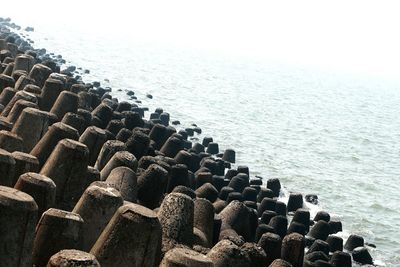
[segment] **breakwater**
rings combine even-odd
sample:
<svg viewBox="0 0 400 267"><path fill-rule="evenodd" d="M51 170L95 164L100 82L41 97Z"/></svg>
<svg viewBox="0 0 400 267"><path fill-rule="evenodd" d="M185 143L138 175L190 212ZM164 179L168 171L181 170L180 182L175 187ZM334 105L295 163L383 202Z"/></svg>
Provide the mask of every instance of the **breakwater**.
<svg viewBox="0 0 400 267"><path fill-rule="evenodd" d="M133 236L143 232L144 238L162 239L160 253L165 256L163 262L172 261L182 253L200 261L194 251L167 252L171 247L180 246L194 250L213 260L215 265L220 266L231 260L223 256L234 252L238 254L237 266L257 266L255 260L259 258L262 265L266 257L283 257L294 264L302 262L303 245L310 246L314 238L332 243L328 238L343 242L329 234L341 229L332 227L341 223L331 221L329 215L321 212L313 221L317 222L310 232L305 228L310 226L307 220L292 219L292 215L307 218L307 211L297 210L304 205L302 194L291 194L287 204L276 199L281 192L279 180L269 179L265 188L259 179L250 179L248 167L239 167L234 170L224 171L234 159L232 150L225 150L226 155L219 155L218 146L211 138L205 138L201 144L192 144L186 139L200 129L193 127L177 133L169 124L169 115L160 108L152 113L149 120L141 118L144 110L129 103L119 102L95 84L81 83L70 75L73 69L63 70L60 75L54 60L43 59L43 51L34 51L26 42L21 48L23 55L5 56L4 78L12 83L4 86L5 96L14 86L15 94L4 107L4 117L11 118L4 121L7 141L8 150L27 152L38 160L38 166L28 170L50 178L56 186L48 184L49 188L55 188L55 207L59 211L47 210L41 221L46 222L49 218L66 216L82 227L82 234L76 234L86 240L97 239L91 242L107 242L112 233L121 233L120 245L129 244L137 249L146 243L134 243ZM84 208L91 193L83 190L93 181L106 181L106 186L113 185L121 195L122 199L157 211L157 220L152 213L137 206L126 207L119 213L114 210L112 219L106 215L100 217L103 221L95 232L85 228L85 222L92 220L95 215L84 216ZM123 250L117 247L105 252L102 246L68 244L63 246L61 240L51 239L50 230L38 227L37 231L42 237L35 237L34 255L50 253L50 248L40 248L42 243L53 244L58 243L65 248L79 248L93 253L103 265L122 263L131 256L128 249ZM116 226L122 223L129 227L131 222L120 214L140 214L145 211L148 216L148 226L155 224L151 231L155 236L145 236L145 229L136 234L128 228L122 231ZM22 64L23 58L32 58L35 64L29 64L25 75L22 70L14 75L14 67ZM314 248L306 255L306 263L318 254L328 256L329 251ZM342 257L348 264L349 254L335 253L330 262L337 267ZM27 103L17 105L20 95L28 95ZM177 194L164 195L173 191L187 194L192 200ZM98 182L91 185L99 192L104 184ZM200 206L209 206L205 210L211 210L209 203L213 203L213 212L204 212ZM253 245L254 240L264 249L265 255ZM275 248L268 247L270 238L278 243ZM155 254L146 255L150 259L160 252L155 244ZM147 266L137 258L137 266ZM86 184L81 184L81 177L87 177ZM25 78L34 79L21 86ZM210 229L217 237L211 241ZM8 43L13 43L9 36L4 36ZM162 233L157 226L157 221L162 225ZM289 258L299 252L298 259ZM15 58L11 73L10 62ZM308 196L307 200L312 201L316 197ZM14 85L8 77L14 77ZM19 40L14 35L14 44ZM185 233L174 233L177 229ZM113 262L107 263L102 257ZM203 198L209 201L198 200Z"/></svg>

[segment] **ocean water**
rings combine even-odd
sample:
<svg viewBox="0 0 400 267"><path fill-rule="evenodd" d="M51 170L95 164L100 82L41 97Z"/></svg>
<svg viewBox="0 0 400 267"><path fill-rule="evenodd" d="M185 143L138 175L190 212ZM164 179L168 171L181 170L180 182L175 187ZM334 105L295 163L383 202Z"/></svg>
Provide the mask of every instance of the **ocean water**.
<svg viewBox="0 0 400 267"><path fill-rule="evenodd" d="M171 114L171 120L180 120L183 128L195 123L203 129L203 134L197 137L212 136L222 149L233 148L237 151L237 162L250 167L251 176L259 175L266 179L275 177L280 179L287 192L316 193L321 203L312 209L324 209L341 220L345 231L341 236L345 237L352 233L362 234L367 242L375 244L377 248L370 251L376 263L385 266L400 266L400 214L398 207L400 200L400 141L400 82L284 64L273 61L232 56L208 51L142 41L104 33L95 33L68 28L57 22L35 25L35 32L29 34L37 48L45 47L50 52L61 54L68 60L67 65L74 65L90 70L90 74L84 76L85 81L100 81L103 86L113 87L113 94L121 100L128 100L125 90L133 90L144 106L154 109L159 106ZM147 93L153 94L153 99L146 98Z"/></svg>

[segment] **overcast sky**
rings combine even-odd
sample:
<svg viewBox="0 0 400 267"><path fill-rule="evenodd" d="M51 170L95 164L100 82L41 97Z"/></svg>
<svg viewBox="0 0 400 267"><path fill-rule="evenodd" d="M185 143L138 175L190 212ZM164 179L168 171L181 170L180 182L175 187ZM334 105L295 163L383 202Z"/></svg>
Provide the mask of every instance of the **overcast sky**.
<svg viewBox="0 0 400 267"><path fill-rule="evenodd" d="M229 1L221 0L207 1L172 0L164 1L129 1L125 0L103 1L91 1L79 0L58 1L44 0L40 1L20 0L17 8L7 11L1 8L0 15L13 17L16 23L36 25L41 25L45 22L62 27L70 27L76 30L97 32L107 30L111 39L115 34L121 33L148 41L161 43L165 42L173 45L228 52L232 55L269 58L292 64L318 66L325 68L391 77L398 77L400 61L400 36L399 32L400 20L400 1L321 1ZM7 7L17 7L16 3ZM116 25L122 26L116 30Z"/></svg>

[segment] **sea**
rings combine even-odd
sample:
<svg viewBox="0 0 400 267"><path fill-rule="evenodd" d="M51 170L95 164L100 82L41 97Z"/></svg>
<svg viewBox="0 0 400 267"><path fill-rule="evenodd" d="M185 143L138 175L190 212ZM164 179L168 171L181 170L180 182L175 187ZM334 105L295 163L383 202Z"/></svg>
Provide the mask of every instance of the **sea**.
<svg viewBox="0 0 400 267"><path fill-rule="evenodd" d="M20 31L32 40L34 48L46 48L48 53L62 56L66 61L65 67L74 65L82 68L81 74L85 82L99 81L102 87L112 87L112 95L123 101L135 102L126 95L126 90L132 90L140 101L139 106L149 108L146 117L157 107L161 107L170 114L171 120L179 120L182 128L191 127L194 123L202 129L202 134L193 136L193 142L201 141L204 136L212 136L222 151L227 148L235 148L237 165L248 165L251 177L262 176L265 182L270 178L279 178L284 188L283 200L292 192L318 195L319 205L308 205L314 214L319 210L328 211L333 217L342 221L344 230L340 235L345 238L352 234L361 234L369 244L374 244L376 248L368 247L376 265L381 266L400 266L400 118L400 80L396 80L287 63L253 57L236 56L231 53L219 53L214 51L154 42L133 38L127 34L115 34L97 29L69 27L69 20L84 19L79 17L55 20L46 20L46 14L31 14L43 19L28 19L16 14L12 20L23 27L34 26L34 32ZM82 74L84 69L90 70L90 74Z"/></svg>

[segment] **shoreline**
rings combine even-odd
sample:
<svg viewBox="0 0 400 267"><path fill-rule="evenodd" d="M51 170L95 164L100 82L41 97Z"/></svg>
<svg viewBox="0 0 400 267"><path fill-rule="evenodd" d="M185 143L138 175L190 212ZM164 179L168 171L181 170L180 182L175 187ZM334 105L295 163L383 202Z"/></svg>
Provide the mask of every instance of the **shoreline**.
<svg viewBox="0 0 400 267"><path fill-rule="evenodd" d="M107 89L106 91L101 90L97 88L96 93L98 94L98 98L100 98L96 100L100 100L104 103L100 104L100 101L97 101L99 105L92 107L95 111L100 105L100 107L98 111L99 112L94 114L99 114L99 116L96 116L95 121L91 120L92 125L98 126L100 128L104 128L108 127L107 123L108 124L110 120L109 118L113 118L114 114L114 111L117 110L122 102L119 103L112 99L112 97L106 94L105 98L103 93L106 93ZM195 151L191 151L194 152L200 152L196 154L202 155L200 156L204 159L205 159L203 162L204 166L208 166L208 170L207 169L203 169L201 173L200 171L196 177L196 171L199 171L194 168L192 170L195 176L194 179L200 179L200 180L204 179L214 185L214 189L218 189L220 195L222 188L215 188L217 183L220 182L220 183L224 185L228 185L230 184L232 180L226 179L224 179L224 182L216 180L219 182L214 181L213 180L214 177L211 175L211 180L209 176L209 174L214 174L214 175L219 176L223 175L224 173L223 171L221 174L221 166L218 166L218 165L220 161L215 161L214 158L208 158L208 161L207 159L208 155L206 154L201 154L203 152ZM170 158L175 157L179 152L178 148L174 147L177 143L182 142L184 147L185 145L187 149L191 145L188 143L190 142L185 139L185 134L184 132L179 133L174 135L172 132L175 131L171 128L167 128L171 135L169 135L177 138L171 138L171 147L166 147L163 151L162 146L163 148L162 144L156 144L161 151L165 155L170 156ZM155 141L155 140L151 138L151 134L150 129L154 126L149 126L146 121L142 119L143 123L143 126L146 126L144 130L140 130L136 137L139 139L137 140L133 140L134 146L133 144L134 147L141 144L144 139L146 139L145 135L148 134L147 139L148 139L150 133L150 140L148 140L144 141L147 142ZM240 179L244 181L248 188L249 187L259 191L262 189L256 186L258 186L260 182L255 179L256 180L250 180L249 173L248 169L244 168L241 170L237 172L239 173L243 173L248 176L246 177L248 178L243 177L243 175L237 179L236 180ZM166 128L168 124L169 126L168 119L169 121L169 116L167 113L163 113L160 109L159 112L154 112L152 116L156 119L153 119L153 123L162 123ZM230 200L228 202L234 199L244 200L243 199L243 192L242 192L244 188L239 187L234 189L236 189L235 192L229 192L227 193L232 193L231 195L232 199L228 199ZM124 121L121 125L121 118L126 119L122 114L122 117L120 113L115 116L119 117L115 120L120 120L120 122L114 122L114 124L110 126L110 129L113 129L115 132L117 128L121 126L126 126ZM87 84L82 84L84 85L78 85L74 86L73 85L74 89L69 89L72 91L77 90L74 92L78 92L80 90L84 91L91 87ZM61 107L70 103L70 101L68 100L64 100L65 102L59 105L58 109L54 109L54 112L58 112L58 114L63 114L64 111L63 111ZM109 113L107 110L108 108L104 106L108 106L114 109L112 114L106 114L106 117L98 120L97 119L101 115L108 112ZM170 163L171 163L171 159L165 159L161 161L163 162L157 162L159 165L164 166L167 168L169 168L163 164ZM136 115L131 118L134 121L139 123L139 125L142 125L139 118ZM257 209L257 203L244 203L251 207L256 207ZM186 159L184 158L189 156L183 152L182 158L183 162L186 162L183 160L187 160L187 157ZM73 120L71 115L71 118L66 119L65 121L69 121L70 125L73 124ZM144 113L144 110L139 110L141 109L137 108L136 107L135 112ZM108 131L104 134L108 137L105 138L113 137ZM290 199L296 199L297 196L294 195L290 197L288 205L289 207ZM229 231L229 236L226 238L232 238L233 235L234 237L234 233L230 232ZM71 94L66 94L65 98L69 97L73 98L75 97ZM157 149L154 149L153 154L154 152L153 156L157 156ZM210 147L210 152L213 148L215 149L216 144L214 144ZM222 205L225 203L220 202L219 203L214 205L214 209L216 205ZM140 158L139 156L135 158L137 158L139 162L139 166L140 164ZM207 188L203 190L209 190L213 191L213 189ZM245 238L246 242L252 239ZM242 208L243 204L236 204L238 205ZM141 174L139 171L137 174L139 177ZM231 225L231 227L227 227L230 229L235 227ZM279 204L280 208L284 206L281 204ZM37 88L33 89L32 88L29 90L37 90ZM276 192L275 190L274 195L276 198ZM284 215L285 217L287 216L286 211ZM82 112L86 115L87 115L87 112ZM187 131L191 131L189 129L185 132L188 134ZM97 148L95 149L99 150L102 148ZM93 161L96 159L92 159L92 163L93 165ZM234 183L233 183L231 187L234 187ZM196 189L196 185L195 185L193 189ZM241 234L245 235L245 231ZM281 239L285 238L281 235ZM42 80L43 86L45 81L43 81ZM262 214L259 214L259 217L261 217ZM255 191L250 189L249 189L249 191ZM238 230L236 230L236 232L241 232ZM237 240L234 240L237 242L241 243ZM246 184L246 180L248 180L247 183L249 184ZM55 100L56 103L59 100ZM39 108L40 106L40 100L39 102ZM178 142L177 139L181 139ZM235 176L232 176L228 178L231 178ZM249 186L253 184L253 187ZM90 92L91 89L87 90ZM251 194L249 193L244 194L247 196L246 194ZM80 99L79 97L78 101L78 103ZM121 108L122 110L126 108ZM98 132L94 134L99 134ZM215 198L214 200L213 204L214 202L215 204ZM325 216L324 214L325 218L326 220L326 214ZM235 202L230 202L233 203L237 203ZM82 115L83 118L83 114L79 114ZM158 119L156 118L158 115ZM162 139L160 142L162 143ZM202 148L203 149L205 149L205 147ZM269 187L273 187L272 185ZM279 193L278 191L278 195L279 197ZM257 201L253 201L251 202L255 202ZM131 105L130 110L132 107ZM241 181L237 182L240 183ZM152 207L154 206L149 205ZM156 136L153 137L156 138ZM169 150L172 149L172 151ZM256 206L253 205L256 204ZM221 206L218 207L221 208ZM67 73L69 72L64 72ZM35 91L38 92L40 91ZM164 130L159 130L162 131ZM38 141L41 139L37 140ZM178 147L181 148L183 147ZM190 164L189 162L188 165ZM212 169L214 168L215 170ZM225 178L227 177L226 175ZM230 181L225 181L228 180ZM238 193L240 194L235 194ZM303 197L302 200L303 202ZM248 227L251 228L253 227ZM257 229L252 229L255 230Z"/></svg>

